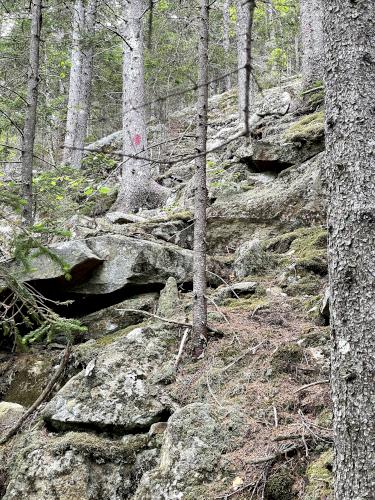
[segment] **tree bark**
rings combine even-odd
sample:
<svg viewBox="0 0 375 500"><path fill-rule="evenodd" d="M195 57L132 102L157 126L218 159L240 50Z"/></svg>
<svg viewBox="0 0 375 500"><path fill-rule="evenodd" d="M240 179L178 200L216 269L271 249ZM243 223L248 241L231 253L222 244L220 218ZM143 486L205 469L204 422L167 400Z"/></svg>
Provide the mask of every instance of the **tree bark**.
<svg viewBox="0 0 375 500"><path fill-rule="evenodd" d="M152 180L152 173L151 162L143 159L131 158L133 156L148 157L147 148L147 135L144 80L143 25L143 15L147 7L145 0L123 0L124 32L123 30L124 44L123 75L123 149L124 157L121 183L118 198L112 209L135 212L142 208L153 208L158 206L164 199L167 190Z"/></svg>
<svg viewBox="0 0 375 500"><path fill-rule="evenodd" d="M40 39L42 20L42 0L32 0L31 9L31 31L29 61L27 95L27 105L22 142L22 196L25 201L22 216L22 221L24 225L31 225L33 221L33 191L32 187L33 177L33 159L35 136L37 112L39 77L40 55Z"/></svg>
<svg viewBox="0 0 375 500"><path fill-rule="evenodd" d="M66 124L66 132L64 144L64 153L63 162L76 168L80 168L82 159L84 155L84 141L86 137L88 124L91 92L91 88L93 65L93 45L89 38L94 35L97 6L98 0L89 0L87 6L85 6L84 0L76 0L74 6L72 38L71 63L70 79L68 103L68 110Z"/></svg>
<svg viewBox="0 0 375 500"><path fill-rule="evenodd" d="M223 47L225 56L229 61L230 47L230 14L229 9L231 4L231 0L224 0L223 7ZM231 75L227 75L223 81L223 91L227 91L231 89Z"/></svg>
<svg viewBox="0 0 375 500"><path fill-rule="evenodd" d="M324 68L323 61L324 48L323 25L323 11L322 0L301 0L301 28L302 50L302 64L303 84L304 88L308 88L312 84L323 79Z"/></svg>
<svg viewBox="0 0 375 500"><path fill-rule="evenodd" d="M202 154L207 150L208 102L208 59L209 37L209 0L200 0L200 20L198 57L199 65L197 115L196 148L199 155L195 161L196 170L195 179L195 208L194 237L193 294L194 299L193 310L193 329L192 336L194 357L199 357L206 342L207 334L207 310L206 291L207 287L206 274L206 249L207 221L206 217L207 203L206 166L206 155Z"/></svg>
<svg viewBox="0 0 375 500"><path fill-rule="evenodd" d="M331 308L332 346L331 374L334 415L335 450L335 500L367 500L374 498L375 482L375 292L373 280L375 272L375 178L374 174L375 158L374 136L375 124L374 92L375 70L375 4L373 0L350 1L346 0L325 0L324 29L327 69L326 74L326 114L327 178L329 201L328 228L329 232L329 265Z"/></svg>
<svg viewBox="0 0 375 500"><path fill-rule="evenodd" d="M245 2L242 0L237 0L237 41L238 63L238 96L239 116L240 122L243 122L246 130L248 130L249 122L249 117L250 107L254 99L253 92L251 92L251 35L252 31L253 15L255 7L255 0L249 0Z"/></svg>

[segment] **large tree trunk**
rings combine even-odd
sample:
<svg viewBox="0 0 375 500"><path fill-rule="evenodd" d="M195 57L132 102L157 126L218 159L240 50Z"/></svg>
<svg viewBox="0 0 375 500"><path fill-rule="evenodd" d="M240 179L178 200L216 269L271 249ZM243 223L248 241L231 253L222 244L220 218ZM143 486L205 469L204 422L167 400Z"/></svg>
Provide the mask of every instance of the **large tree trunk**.
<svg viewBox="0 0 375 500"><path fill-rule="evenodd" d="M375 488L375 291L374 283L375 265L375 145L374 141L375 119L374 96L375 66L375 2L371 0L352 1L336 0L325 0L324 29L327 65L326 78L326 114L327 178L329 194L329 213L328 217L332 342L332 394L334 410L335 454L335 500L374 500Z"/></svg>
<svg viewBox="0 0 375 500"><path fill-rule="evenodd" d="M33 220L33 192L32 188L33 174L33 158L35 137L38 93L40 53L40 38L42 19L41 8L42 10L42 0L32 0L31 11L32 16L28 78L27 93L27 105L26 114L23 132L22 147L22 195L25 202L23 209L22 220L24 225L31 225Z"/></svg>
<svg viewBox="0 0 375 500"><path fill-rule="evenodd" d="M71 59L71 64L66 131L63 162L76 168L80 168L82 159L84 154L84 141L86 137L88 124L91 92L91 86L93 66L93 45L89 38L94 35L97 6L98 0L89 0L86 7L83 0L76 0L74 6Z"/></svg>
<svg viewBox="0 0 375 500"><path fill-rule="evenodd" d="M158 206L164 198L166 190L152 179L151 162L144 159L150 156L147 150L147 134L145 100L144 77L143 30L143 16L147 6L145 0L123 0L124 33L123 90L123 148L124 158L121 184L118 198L113 209L134 212L142 208L152 208Z"/></svg>
<svg viewBox="0 0 375 500"><path fill-rule="evenodd" d="M324 71L323 62L324 43L323 36L323 13L322 0L301 0L301 26L302 48L303 53L302 60L302 64L303 84L305 88L309 87L314 82L322 80Z"/></svg>
<svg viewBox="0 0 375 500"><path fill-rule="evenodd" d="M207 147L208 103L208 57L209 35L209 0L200 0L200 34L198 54L199 74L198 82L197 127L196 147L197 151L195 180L194 245L193 294L194 298L193 311L193 340L194 356L198 357L201 353L207 337L207 311L206 290L207 286L206 277L206 250L207 221L206 217L207 201L206 172L206 156L205 152Z"/></svg>
<svg viewBox="0 0 375 500"><path fill-rule="evenodd" d="M242 0L237 0L237 41L238 63L238 94L239 120L245 124L245 129L248 130L250 108L254 100L253 92L251 90L251 36L253 19L253 15L255 7L255 0L249 0L245 2Z"/></svg>

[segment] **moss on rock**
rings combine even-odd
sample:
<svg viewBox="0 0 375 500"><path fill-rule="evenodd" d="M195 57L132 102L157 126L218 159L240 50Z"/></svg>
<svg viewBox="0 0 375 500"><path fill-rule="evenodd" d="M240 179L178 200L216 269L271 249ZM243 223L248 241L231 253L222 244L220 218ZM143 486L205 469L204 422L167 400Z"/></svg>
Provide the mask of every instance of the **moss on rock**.
<svg viewBox="0 0 375 500"><path fill-rule="evenodd" d="M322 138L324 134L324 111L319 111L305 116L296 122L291 125L284 134L284 138L286 142L300 142L315 141Z"/></svg>
<svg viewBox="0 0 375 500"><path fill-rule="evenodd" d="M265 494L264 498L267 500L291 500L293 496L292 488L294 480L290 473L287 469L283 468L275 474L270 477L267 482L265 489Z"/></svg>
<svg viewBox="0 0 375 500"><path fill-rule="evenodd" d="M328 450L322 454L313 462L308 467L306 473L308 484L305 493L304 500L328 500L333 498L332 482L333 478L332 470L333 464L333 450Z"/></svg>

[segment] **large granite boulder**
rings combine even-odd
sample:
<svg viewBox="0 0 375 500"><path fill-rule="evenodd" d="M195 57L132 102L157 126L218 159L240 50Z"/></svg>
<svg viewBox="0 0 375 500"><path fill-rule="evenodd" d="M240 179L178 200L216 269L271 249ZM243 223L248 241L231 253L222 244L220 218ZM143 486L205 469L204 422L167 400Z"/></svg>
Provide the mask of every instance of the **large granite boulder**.
<svg viewBox="0 0 375 500"><path fill-rule="evenodd" d="M146 470L156 465L158 450L147 435L126 436L122 439L110 439L90 433L80 432L69 432L64 435L49 435L44 431L33 431L21 436L17 439L12 456L7 465L10 477L3 498L5 500L17 500L24 498L30 500L123 500L130 497L138 477Z"/></svg>
<svg viewBox="0 0 375 500"><path fill-rule="evenodd" d="M162 447L159 466L144 475L134 496L134 500L176 500L184 498L209 498L202 490L202 484L206 481L213 480L220 473L220 457L226 452L236 448L239 444L238 436L242 435L244 422L239 408L220 408L212 405L200 403L192 403L175 412L169 420Z"/></svg>
<svg viewBox="0 0 375 500"><path fill-rule="evenodd" d="M120 434L147 431L153 423L167 419L174 407L167 394L165 385L169 376L168 367L173 371L173 362L177 352L179 339L178 328L158 325L151 327L137 328L98 350L92 349L93 357L86 353L87 367L72 378L53 398L44 409L44 419L55 429L90 429Z"/></svg>
<svg viewBox="0 0 375 500"><path fill-rule="evenodd" d="M30 269L27 273L17 261L10 261L8 264L9 271L18 277L22 281L33 281L53 279L57 279L62 286L65 283L69 286L83 282L89 277L93 270L102 264L103 259L93 252L85 240L73 240L51 245L49 249L52 259L49 253L38 250L33 250L29 257Z"/></svg>
<svg viewBox="0 0 375 500"><path fill-rule="evenodd" d="M128 285L164 285L169 276L173 276L180 283L192 280L192 252L178 247L174 245L116 235L109 234L88 240L91 250L103 260L103 265L94 272L89 280L72 290L77 293L90 294L107 294L123 288Z"/></svg>

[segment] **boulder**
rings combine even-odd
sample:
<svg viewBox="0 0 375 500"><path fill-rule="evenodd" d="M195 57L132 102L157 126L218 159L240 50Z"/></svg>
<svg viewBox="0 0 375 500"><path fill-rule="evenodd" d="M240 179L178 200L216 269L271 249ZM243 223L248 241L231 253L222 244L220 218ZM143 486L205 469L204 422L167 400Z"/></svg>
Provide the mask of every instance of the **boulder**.
<svg viewBox="0 0 375 500"><path fill-rule="evenodd" d="M177 284L176 280L172 277L169 277L163 290L161 291L158 305L157 314L162 317L169 318L175 317L182 312L182 305L179 296Z"/></svg>
<svg viewBox="0 0 375 500"><path fill-rule="evenodd" d="M25 411L25 409L22 405L15 403L8 402L2 401L4 402L0 402L0 436L4 433L18 421Z"/></svg>
<svg viewBox="0 0 375 500"><path fill-rule="evenodd" d="M169 276L173 276L178 283L192 280L192 252L178 247L174 245L110 234L88 239L91 250L103 260L103 265L94 272L88 281L72 289L75 293L91 295L106 294L119 290L127 286L164 285Z"/></svg>
<svg viewBox="0 0 375 500"><path fill-rule="evenodd" d="M202 491L202 483L209 480L214 480L219 474L220 470L219 463L222 454L236 448L239 444L239 437L242 433L244 422L243 417L239 408L218 408L212 405L200 403L192 403L175 412L169 421L164 436L159 466L144 475L134 496L134 500L175 500L185 498L211 498Z"/></svg>
<svg viewBox="0 0 375 500"><path fill-rule="evenodd" d="M173 407L165 388L164 369L173 364L178 347L179 329L164 325L150 327L136 328L112 342L98 350L92 349L93 357L90 362L87 356L87 367L72 378L53 398L44 409L43 416L52 428L57 429L79 430L83 428L120 434L133 433L138 431L147 432L153 423L166 420Z"/></svg>
<svg viewBox="0 0 375 500"><path fill-rule="evenodd" d="M127 312L121 310L130 309L151 312L155 311L159 295L151 292L152 293L140 294L132 297L116 304L80 318L81 323L88 328L87 337L93 339L100 338L111 333L114 333L131 325L135 325L143 321L146 317L140 312Z"/></svg>
<svg viewBox="0 0 375 500"><path fill-rule="evenodd" d="M146 435L126 436L120 440L110 439L90 433L78 432L69 432L60 436L48 434L43 431L33 431L19 438L9 464L9 480L3 500L14 500L24 498L31 500L83 500L102 499L121 500L129 498L135 486L134 483L141 474L155 465L158 451L150 438Z"/></svg>
<svg viewBox="0 0 375 500"><path fill-rule="evenodd" d="M253 239L253 240L246 242L239 247L236 252L233 267L235 274L238 279L242 279L249 275L258 273L264 270L267 266L269 262L269 256L264 249L259 239Z"/></svg>
<svg viewBox="0 0 375 500"><path fill-rule="evenodd" d="M257 284L259 283L251 281L252 282L244 282L236 283L229 285L225 285L218 287L214 293L214 298L218 304L222 304L226 299L231 298L235 298L247 296L252 295L256 292Z"/></svg>
<svg viewBox="0 0 375 500"><path fill-rule="evenodd" d="M86 240L72 240L49 246L49 251L55 256L52 258L47 254L35 249L30 255L30 262L31 270L26 273L20 267L19 263L15 261L9 263L10 272L18 275L20 280L25 281L32 281L52 279L59 279L60 283L69 286L73 284L78 284L86 280L94 270L102 264L103 258L97 255L89 246ZM64 278L68 273L70 276L68 280Z"/></svg>

